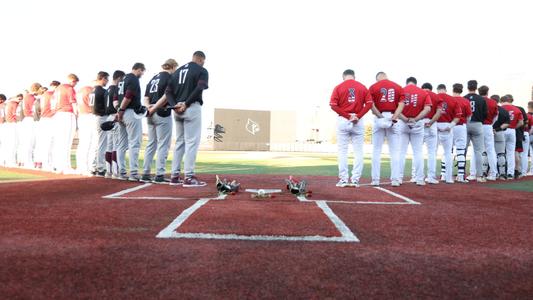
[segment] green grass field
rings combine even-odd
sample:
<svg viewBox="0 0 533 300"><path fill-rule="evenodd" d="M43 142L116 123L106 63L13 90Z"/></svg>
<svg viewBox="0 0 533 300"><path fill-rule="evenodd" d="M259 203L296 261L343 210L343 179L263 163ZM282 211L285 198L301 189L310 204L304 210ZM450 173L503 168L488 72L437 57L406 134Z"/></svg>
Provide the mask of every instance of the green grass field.
<svg viewBox="0 0 533 300"><path fill-rule="evenodd" d="M44 174L43 176L28 174L20 173L16 172L12 172L5 170L0 169L0 181L7 181L22 180L37 179L44 178Z"/></svg>

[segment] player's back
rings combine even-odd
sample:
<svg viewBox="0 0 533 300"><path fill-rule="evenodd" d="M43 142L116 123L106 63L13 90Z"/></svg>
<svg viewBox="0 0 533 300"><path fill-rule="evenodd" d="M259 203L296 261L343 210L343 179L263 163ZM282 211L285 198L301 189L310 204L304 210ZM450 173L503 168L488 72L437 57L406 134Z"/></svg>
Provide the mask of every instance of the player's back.
<svg viewBox="0 0 533 300"><path fill-rule="evenodd" d="M113 104L114 99L118 99L118 86L116 85L111 85L108 87L107 94L106 102L105 107L106 105L105 111L106 115L109 115L117 113L117 111Z"/></svg>
<svg viewBox="0 0 533 300"><path fill-rule="evenodd" d="M174 98L175 103L182 102L189 100L197 101L201 104L203 104L202 93L198 95L198 99L189 99L189 98L197 86L200 81L205 81L207 85L207 80L208 74L206 69L199 65L193 62L184 65L179 68L172 74L170 83Z"/></svg>
<svg viewBox="0 0 533 300"><path fill-rule="evenodd" d="M404 100L405 106L402 112L405 116L416 116L419 112L423 110L425 105L431 101L427 92L413 84L410 84L403 88L404 96Z"/></svg>
<svg viewBox="0 0 533 300"><path fill-rule="evenodd" d="M486 97L483 97L486 103L487 107L487 115L484 121L483 122L484 125L492 125L494 118L497 116L498 112L498 106L497 102L493 99L485 96Z"/></svg>
<svg viewBox="0 0 533 300"><path fill-rule="evenodd" d="M387 79L376 82L368 89L371 95L375 105L380 112L388 111L389 112L394 112L398 104L404 98L403 91L401 86Z"/></svg>
<svg viewBox="0 0 533 300"><path fill-rule="evenodd" d="M79 112L82 114L87 114L92 113L93 108L94 104L94 96L93 92L94 88L91 86L85 86L80 89L78 95L78 104Z"/></svg>
<svg viewBox="0 0 533 300"><path fill-rule="evenodd" d="M74 89L71 85L67 84L60 84L56 89L52 98L52 108L62 112L73 112L72 103L76 103L76 94Z"/></svg>
<svg viewBox="0 0 533 300"><path fill-rule="evenodd" d="M515 106L510 104L501 106L509 113L510 123L509 128L514 129L516 129L517 126L519 121L523 119L521 111Z"/></svg>
<svg viewBox="0 0 533 300"><path fill-rule="evenodd" d="M477 94L473 93L468 94L463 97L469 101L472 113L471 122L482 122L485 120L486 116L486 103L485 99L481 96Z"/></svg>
<svg viewBox="0 0 533 300"><path fill-rule="evenodd" d="M167 87L170 76L169 72L162 71L154 76L147 85L145 95L145 96L150 98L150 104L155 104L164 94Z"/></svg>

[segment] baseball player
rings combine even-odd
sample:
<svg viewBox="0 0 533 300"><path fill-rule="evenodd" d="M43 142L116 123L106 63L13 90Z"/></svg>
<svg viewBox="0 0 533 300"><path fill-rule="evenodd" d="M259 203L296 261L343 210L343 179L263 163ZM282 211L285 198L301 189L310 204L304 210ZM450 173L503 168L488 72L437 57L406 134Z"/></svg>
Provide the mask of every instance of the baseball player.
<svg viewBox="0 0 533 300"><path fill-rule="evenodd" d="M97 140L95 122L96 124L96 119L92 112L94 104L94 87L92 86L85 86L80 89L77 94L78 111L79 111L77 122L78 128L78 136L79 142L77 147L76 156L77 170L78 174L88 176L94 175L93 164Z"/></svg>
<svg viewBox="0 0 533 300"><path fill-rule="evenodd" d="M363 168L363 156L364 132L365 128L362 118L369 111L373 104L370 94L364 85L355 80L355 74L353 70L348 69L343 72L343 82L334 88L330 101L330 108L338 114L337 121L338 166L339 170L339 182L335 185L338 187L345 187L349 185L348 180L349 175L348 164L348 147L351 143L354 153L354 163L352 173L350 180L352 185L358 187Z"/></svg>
<svg viewBox="0 0 533 300"><path fill-rule="evenodd" d="M377 186L380 184L380 174L381 154L383 142L387 137L389 148L389 152L391 159L391 186L400 186L400 175L399 136L400 135L399 128L396 124L401 113L404 107L404 95L402 87L395 83L387 79L387 75L383 72L378 72L376 76L376 83L372 85L369 89L373 102L372 111L375 116L372 137L373 150L372 163L372 185Z"/></svg>
<svg viewBox="0 0 533 300"><path fill-rule="evenodd" d="M516 139L516 128L523 127L523 116L520 110L512 104L513 100L512 95L507 95L501 97L501 106L509 113L510 121L509 127L504 131L505 139L505 149L507 166L505 179L513 179L516 162L515 161Z"/></svg>
<svg viewBox="0 0 533 300"><path fill-rule="evenodd" d="M461 108L461 117L457 125L453 127L453 137L455 148L455 154L456 152L458 170L457 174L456 181L462 183L468 183L468 181L465 177L466 157L467 135L467 128L466 124L471 117L472 113L470 101L460 95L463 91L463 85L458 83L453 85L453 96L456 101ZM447 167L453 168L453 166L446 165L446 169Z"/></svg>
<svg viewBox="0 0 533 300"><path fill-rule="evenodd" d="M167 108L161 108L156 111L152 111L147 119L148 127L148 143L145 150L144 171L140 181L147 182L151 182L152 178L150 174L152 161L157 149L156 172L152 182L160 184L168 183L164 178L167 160L172 134L172 126L171 109ZM152 78L146 87L145 98L145 104L148 108L156 104L158 100L162 98L167 87L170 77L176 70L178 66L177 62L173 59L167 59L162 66L163 70Z"/></svg>
<svg viewBox="0 0 533 300"><path fill-rule="evenodd" d="M516 134L517 140L516 151L515 178L521 178L526 174L527 166L527 153L529 149L529 135L528 116L524 108L518 106L514 106L519 109L523 117L523 127L517 127ZM526 164L524 167L523 162L525 162ZM524 157L524 151L525 153L525 160Z"/></svg>
<svg viewBox="0 0 533 300"><path fill-rule="evenodd" d="M126 75L122 81L118 85L119 89L118 94L119 107L117 115L117 120L119 123L119 142L117 156L119 171L119 180L139 181L140 177L138 174L138 161L142 136L142 123L141 119L136 117L136 113L141 107L141 90L139 80L145 72L145 66L141 63L135 63L132 68L132 72ZM129 163L130 177L127 176L125 161L126 150L129 150Z"/></svg>
<svg viewBox="0 0 533 300"><path fill-rule="evenodd" d="M527 104L527 108L528 112L527 115L529 123L529 157L531 160L531 164L529 168L529 172L526 174L529 176L533 176L533 101L529 101Z"/></svg>
<svg viewBox="0 0 533 300"><path fill-rule="evenodd" d="M436 177L436 167L437 161L436 161L438 138L437 120L439 119L442 113L442 104L443 102L439 96L432 91L433 87L430 83L424 83L422 87L430 96L432 104L431 109L424 119L424 143L426 146L428 158L427 161L427 176L424 181L431 184L438 184L438 181ZM412 172L412 177L411 182L416 182L416 178L414 165L413 163Z"/></svg>
<svg viewBox="0 0 533 300"><path fill-rule="evenodd" d="M467 123L467 133L466 150L472 140L474 156L470 163L475 164L476 173L474 177L466 178L470 180L475 180L478 182L486 182L483 173L483 154L485 151L485 146L483 138L483 126L482 122L487 118L487 107L485 99L476 93L478 82L475 80L471 80L467 82L468 94L464 96L469 101L472 112L472 116Z"/></svg>
<svg viewBox="0 0 533 300"><path fill-rule="evenodd" d="M459 122L462 116L462 112L461 105L451 96L447 94L446 86L443 84L439 84L437 88L439 98L442 100L442 105L441 114L437 122L438 138L439 142L442 146L444 156L441 160L441 180L442 180L449 184L454 184L453 175L453 158L452 154L453 142L453 129ZM450 166L447 169L446 166Z"/></svg>
<svg viewBox="0 0 533 300"><path fill-rule="evenodd" d="M496 158L496 154L494 144L494 140L493 123L497 120L498 114L498 105L496 101L488 97L488 93L489 89L487 86L482 86L478 88L479 95L483 97L486 103L487 109L487 115L483 123L483 137L484 142L485 150L482 154L488 163L488 171L486 179L492 181L496 180L497 172ZM470 174L469 178L476 178L476 164L471 162L470 167ZM472 161L476 160L475 159L475 151L472 155ZM483 171L484 175L486 171L484 167Z"/></svg>
<svg viewBox="0 0 533 300"><path fill-rule="evenodd" d="M18 137L17 130L18 132L17 119L17 110L20 105L19 105L23 98L23 94L18 94L17 96L9 99L5 102L5 118L6 122L5 129L5 138L6 144L2 147L4 148L5 162L5 166L10 167L17 167L17 151Z"/></svg>
<svg viewBox="0 0 533 300"><path fill-rule="evenodd" d="M7 99L5 95L4 94L0 94L0 166L4 166L5 164L5 146L6 142L5 131L5 125L6 121L5 118L5 102Z"/></svg>
<svg viewBox="0 0 533 300"><path fill-rule="evenodd" d="M430 112L432 104L431 98L427 92L417 86L417 80L413 77L409 77L406 81L406 85L403 90L405 98L404 101L405 105L399 117L400 119L399 125L400 129L400 166L399 168L400 174L399 178L402 183L408 145L411 144L413 152L413 164L416 171L414 176L416 184L420 186L425 185L424 176L423 147L425 122L424 117Z"/></svg>
<svg viewBox="0 0 533 300"><path fill-rule="evenodd" d="M61 84L57 81L52 81L49 86L48 90L42 94L40 101L41 114L36 143L35 157L37 166L39 168L48 171L52 171L52 153L53 133L55 129L52 120L55 113L51 103L55 89Z"/></svg>
<svg viewBox="0 0 533 300"><path fill-rule="evenodd" d="M105 177L109 179L118 179L119 175L117 157L118 142L119 138L118 129L121 126L114 126L114 128L107 132L107 143L105 155L106 167L106 173ZM108 121L114 120L116 116L118 105L118 84L122 81L126 74L120 70L116 70L113 74L112 82L107 91L107 96L105 112Z"/></svg>
<svg viewBox="0 0 533 300"><path fill-rule="evenodd" d="M38 92L42 85L38 83L33 83L30 88L29 93L25 94L22 103L23 115L24 117L20 125L21 131L19 136L21 153L22 157L18 158L24 168L34 168L34 163L33 152L35 145L35 132L34 109L34 105Z"/></svg>
<svg viewBox="0 0 533 300"><path fill-rule="evenodd" d="M498 106L498 116L493 126L494 133L495 151L497 156L497 160L498 178L502 180L506 179L506 152L505 130L509 127L510 123L510 116L507 110L501 106ZM500 97L497 95L492 95L491 98L497 102L500 102Z"/></svg>
<svg viewBox="0 0 533 300"><path fill-rule="evenodd" d="M106 174L106 164L105 157L108 140L108 133L101 129L100 125L108 120L108 116L106 113L106 104L108 100L108 92L105 88L109 80L109 73L102 71L97 73L96 84L90 97L93 99L92 113L94 116L96 123L91 124L94 127L96 139L95 140L96 144L93 150L94 154L88 156L90 157L94 156L93 162L90 166L94 171L94 175L98 177L104 177Z"/></svg>
<svg viewBox="0 0 533 300"><path fill-rule="evenodd" d="M174 155L172 164L171 179L170 185L178 185L182 184L185 187L201 187L207 184L199 180L195 175L195 166L196 158L201 136L201 107L203 104L202 94L204 90L208 88L208 72L203 66L205 62L205 54L201 51L196 51L193 55L192 61L177 69L172 75L169 81L165 95L152 107L151 111L155 111L167 102L172 107L174 107L174 119L176 127L176 142ZM182 180L180 176L182 159L184 158L184 179Z"/></svg>
<svg viewBox="0 0 533 300"><path fill-rule="evenodd" d="M56 112L54 116L54 126L55 130L53 138L54 142L53 161L56 172L66 174L73 174L75 173L71 165L71 149L76 126L76 118L78 111L76 97L76 93L74 88L79 81L79 78L74 74L68 74L66 83L59 85L55 90L52 99L52 105Z"/></svg>

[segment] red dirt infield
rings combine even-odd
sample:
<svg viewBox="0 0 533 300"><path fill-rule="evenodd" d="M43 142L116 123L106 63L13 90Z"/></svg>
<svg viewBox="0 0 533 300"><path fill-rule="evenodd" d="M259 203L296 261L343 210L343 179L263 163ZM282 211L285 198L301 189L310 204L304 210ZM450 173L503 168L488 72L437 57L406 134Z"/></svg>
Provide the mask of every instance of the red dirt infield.
<svg viewBox="0 0 533 300"><path fill-rule="evenodd" d="M202 175L200 179L208 179L208 187L197 190L180 187L150 186L121 196L126 198L106 199L101 197L135 187L141 184L94 178L81 178L0 184L1 205L0 224L0 294L2 299L79 299L134 299L247 298L364 298L529 299L533 293L533 193L497 190L481 184L418 186L406 184L398 188L382 187L420 203L420 205L368 204L324 202L339 219L359 238L360 242L334 242L184 239L160 239L157 235L201 198L215 196L214 177ZM188 217L178 231L268 235L272 234L340 236L338 230L314 202L301 202L285 191L279 197L258 201L243 193L222 200L211 200ZM347 190L334 187L335 177L306 177L314 194L309 200L350 200ZM234 176L246 188L284 188L283 176ZM354 189L354 196L371 201L382 192L370 187ZM131 196L183 197L189 200L135 199Z"/></svg>

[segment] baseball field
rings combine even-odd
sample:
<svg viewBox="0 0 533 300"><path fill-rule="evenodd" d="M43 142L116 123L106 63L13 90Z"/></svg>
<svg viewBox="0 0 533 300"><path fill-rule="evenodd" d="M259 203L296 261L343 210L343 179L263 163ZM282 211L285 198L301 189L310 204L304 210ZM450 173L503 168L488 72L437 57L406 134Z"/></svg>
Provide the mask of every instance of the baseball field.
<svg viewBox="0 0 533 300"><path fill-rule="evenodd" d="M396 188L385 185L374 187L369 185L370 160L366 160L363 184L360 188L336 188L337 158L330 154L249 152L201 152L198 159L199 178L208 181L208 187L188 188L73 176L63 176L26 170L0 169L0 230L0 294L2 299L57 299L90 298L95 299L284 298L311 299L322 298L395 299L399 298L490 299L530 299L533 294L533 181L531 176L510 182L429 185L421 187L408 183ZM308 181L312 195L298 197L286 191L284 181L290 174ZM235 195L219 196L215 187L215 174L241 182L242 190ZM257 198L245 189L266 189L272 197ZM385 174L389 172L386 159L382 167Z"/></svg>

